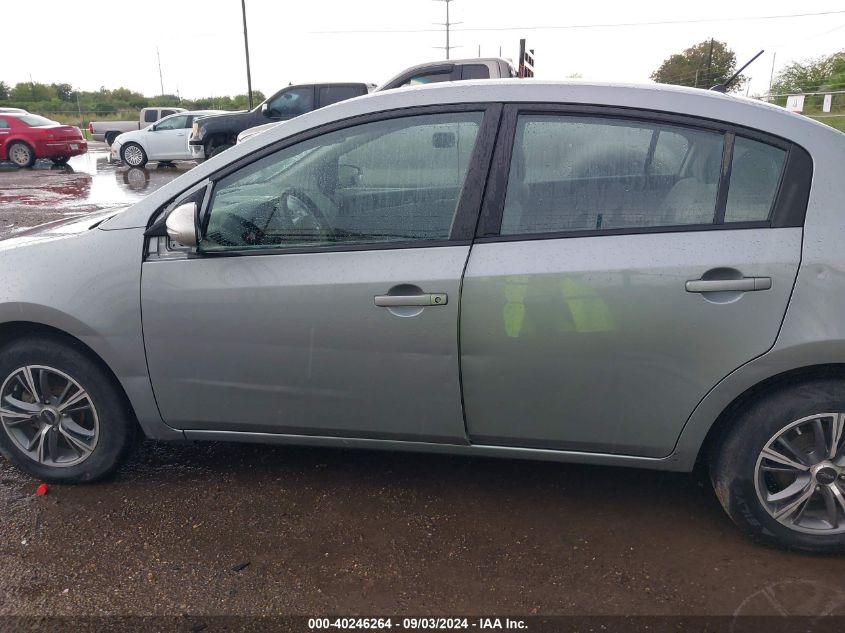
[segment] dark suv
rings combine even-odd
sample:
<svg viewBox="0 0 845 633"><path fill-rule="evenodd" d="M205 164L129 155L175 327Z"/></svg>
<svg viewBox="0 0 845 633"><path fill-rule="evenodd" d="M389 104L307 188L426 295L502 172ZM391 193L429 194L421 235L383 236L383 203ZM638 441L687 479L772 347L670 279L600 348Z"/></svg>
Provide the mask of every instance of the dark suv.
<svg viewBox="0 0 845 633"><path fill-rule="evenodd" d="M192 157L201 160L215 155L234 145L239 133L249 128L272 122L283 121L332 104L340 101L367 94L375 86L362 83L322 83L289 86L277 92L251 111L238 112L206 117L194 122L191 137L189 141Z"/></svg>

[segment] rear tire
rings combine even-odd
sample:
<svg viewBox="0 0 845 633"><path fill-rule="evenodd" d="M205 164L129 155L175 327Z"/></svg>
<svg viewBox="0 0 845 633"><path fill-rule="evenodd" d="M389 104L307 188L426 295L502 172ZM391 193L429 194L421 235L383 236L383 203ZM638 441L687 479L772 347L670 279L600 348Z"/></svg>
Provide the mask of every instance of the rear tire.
<svg viewBox="0 0 845 633"><path fill-rule="evenodd" d="M55 166L62 166L67 165L69 158L70 157L64 156L61 157L57 157L51 158L51 160Z"/></svg>
<svg viewBox="0 0 845 633"><path fill-rule="evenodd" d="M752 538L773 545L817 553L845 553L845 431L845 382L833 379L814 379L798 385L781 388L763 395L739 413L710 464L711 479L718 498L731 519Z"/></svg>
<svg viewBox="0 0 845 633"><path fill-rule="evenodd" d="M110 373L80 350L58 337L34 337L15 340L0 350L0 451L10 462L39 480L56 483L90 482L106 476L119 466L135 444L138 428L130 409Z"/></svg>
<svg viewBox="0 0 845 633"><path fill-rule="evenodd" d="M106 143L110 146L112 145L119 134L118 132L109 132L105 134L104 139Z"/></svg>
<svg viewBox="0 0 845 633"><path fill-rule="evenodd" d="M138 143L126 143L121 149L121 158L127 166L140 168L146 165L148 158L143 148Z"/></svg>
<svg viewBox="0 0 845 633"><path fill-rule="evenodd" d="M30 146L23 142L17 141L8 145L7 150L8 159L17 166L21 168L28 168L33 166L36 159L34 150Z"/></svg>

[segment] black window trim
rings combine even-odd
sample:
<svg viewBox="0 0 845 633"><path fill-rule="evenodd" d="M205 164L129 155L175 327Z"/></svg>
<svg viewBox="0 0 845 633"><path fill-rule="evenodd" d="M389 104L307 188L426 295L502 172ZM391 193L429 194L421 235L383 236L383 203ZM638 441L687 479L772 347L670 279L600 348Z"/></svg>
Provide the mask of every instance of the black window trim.
<svg viewBox="0 0 845 633"><path fill-rule="evenodd" d="M221 168L207 177L210 182L209 193L199 212L198 225L204 233L209 219L209 206L213 197L214 190L221 179L271 154L304 141L332 132L368 123L423 115L479 112L483 114L473 153L469 161L448 240L414 240L374 243L320 245L311 247L292 247L231 249L216 251L203 251L198 247L191 255L195 257L250 256L380 250L389 250L471 245L473 239L483 198L503 107L501 103L479 102L465 104L422 106L395 109L351 117L313 128L278 141ZM179 205L167 204L168 209Z"/></svg>
<svg viewBox="0 0 845 633"><path fill-rule="evenodd" d="M713 119L646 109L599 105L513 102L504 104L500 128L486 187L487 194L483 203L474 242L518 241L648 233L672 233L689 231L797 227L803 226L812 175L812 160L806 150L793 142L759 130ZM721 133L723 137L723 155L714 221L706 224L674 225L650 227L629 227L613 229L584 230L508 235L500 235L501 226L517 123L519 114L539 114L600 117L670 125ZM734 143L736 135L764 143L786 151L786 156L773 206L768 220L724 223Z"/></svg>

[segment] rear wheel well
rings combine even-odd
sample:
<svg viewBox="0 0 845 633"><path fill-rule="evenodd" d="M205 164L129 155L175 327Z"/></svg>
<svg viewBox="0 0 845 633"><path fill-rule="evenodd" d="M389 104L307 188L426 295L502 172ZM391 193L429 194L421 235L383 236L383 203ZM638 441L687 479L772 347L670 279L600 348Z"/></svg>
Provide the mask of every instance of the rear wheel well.
<svg viewBox="0 0 845 633"><path fill-rule="evenodd" d="M143 437L143 432L138 422L128 396L114 373L105 361L92 349L79 339L57 328L38 323L18 321L0 324L0 351L9 344L22 338L33 337L55 340L70 346L86 356L90 360L99 366L107 375L110 379L131 418L135 423L139 437Z"/></svg>
<svg viewBox="0 0 845 633"><path fill-rule="evenodd" d="M700 448L696 462L698 466L708 463L711 457L719 448L724 438L733 425L738 416L753 403L767 394L787 386L818 379L828 379L833 378L845 380L845 364L825 364L794 369L768 378L746 390L731 402L719 416L708 432Z"/></svg>

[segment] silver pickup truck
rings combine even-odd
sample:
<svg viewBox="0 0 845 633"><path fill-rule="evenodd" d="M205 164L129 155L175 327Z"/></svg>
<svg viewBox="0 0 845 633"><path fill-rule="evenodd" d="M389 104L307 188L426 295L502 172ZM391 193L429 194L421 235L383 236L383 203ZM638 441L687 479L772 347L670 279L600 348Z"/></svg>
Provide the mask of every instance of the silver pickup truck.
<svg viewBox="0 0 845 633"><path fill-rule="evenodd" d="M112 121L90 122L88 126L88 130L93 140L104 141L110 145L119 134L130 131L138 130L148 126L156 122L162 118L180 112L184 112L185 108L175 107L148 107L142 109L139 114L139 120L135 121Z"/></svg>

